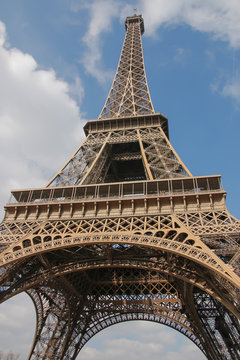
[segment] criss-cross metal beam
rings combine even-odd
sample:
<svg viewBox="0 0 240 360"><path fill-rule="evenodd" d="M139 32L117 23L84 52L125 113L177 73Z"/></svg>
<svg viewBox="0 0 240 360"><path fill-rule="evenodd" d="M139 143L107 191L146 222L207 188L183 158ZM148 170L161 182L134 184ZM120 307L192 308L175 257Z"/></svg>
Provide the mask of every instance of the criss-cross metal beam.
<svg viewBox="0 0 240 360"><path fill-rule="evenodd" d="M146 78L143 54L141 36L143 34L144 30L143 20L141 16L135 16L127 18L125 22L126 30L126 34L119 62L116 74L110 91L105 104L98 118L102 119L131 116L133 115L154 114L154 109L151 100Z"/></svg>

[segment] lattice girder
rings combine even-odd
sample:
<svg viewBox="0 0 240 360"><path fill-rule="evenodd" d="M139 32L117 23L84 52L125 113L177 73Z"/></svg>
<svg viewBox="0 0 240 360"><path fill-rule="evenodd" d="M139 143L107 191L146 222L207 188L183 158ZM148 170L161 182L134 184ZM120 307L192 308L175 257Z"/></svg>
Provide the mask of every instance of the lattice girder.
<svg viewBox="0 0 240 360"><path fill-rule="evenodd" d="M143 167L142 175L142 179L157 179L187 176L191 176L191 174L174 150L162 128L158 126L150 126L147 128L140 126L138 129L124 128L120 130L104 132L105 136L104 138L100 132L90 133L83 143L73 156L48 184L48 186L65 186L81 184L93 184L105 182L120 181L123 176L120 172L123 172L122 166L123 162L131 174L134 159L135 160L139 159L138 168ZM117 166L116 174L107 176L108 172L102 169ZM97 136L93 143L92 137ZM124 180L129 180L126 174ZM125 149L127 143L129 148ZM135 175L131 175L133 180Z"/></svg>
<svg viewBox="0 0 240 360"><path fill-rule="evenodd" d="M63 247L68 245L88 243L88 237L83 232L88 234L93 233L93 238L89 239L93 242L101 241L106 242L125 242L140 244L145 244L149 246L156 246L168 249L177 252L201 262L201 258L204 258L203 264L204 264L224 272L224 267L219 258L209 251L208 247L195 235L188 230L174 215L157 217L157 221L161 224L157 230L161 230L159 234L156 229L147 223L152 221L151 217L143 219L136 218L135 222L137 226L135 232L130 232L126 231L126 225L131 225L133 219L116 219L114 223L119 225L117 229L111 228L111 221L109 225L107 220L101 220L100 227L89 220L90 227L93 226L91 230L84 231L81 225L82 220L74 221L64 221L64 220L52 222L48 221L41 226L30 235L23 238L10 246L0 254L0 266L6 265L11 262L20 258L24 258L32 254L41 253L46 249ZM142 230L140 226L143 220L147 221L145 230L147 234L138 234L137 229ZM121 229L125 230L121 233ZM184 237L182 241L182 234Z"/></svg>
<svg viewBox="0 0 240 360"><path fill-rule="evenodd" d="M23 240L29 240L29 235L14 245L18 247L21 242L23 256L21 261L27 261L25 266L22 262L22 268L34 269L34 256L44 256L53 252L55 258L58 251L67 251L70 256L71 262L63 267L54 269L53 264L45 270L35 267L36 273L29 274L29 278L20 271L19 281L12 285L3 300L15 294L15 288L19 292L39 285L39 280L70 276L73 270L77 275L78 271L87 271L94 268L98 271L109 266L119 268L119 262L114 265L112 257L108 254L104 262L96 267L96 260L84 268L82 261L80 268L73 261L76 246L80 245L78 253L89 245L98 247L97 253L106 252L112 240L114 250L117 243L124 248L125 245L135 248L151 249L175 255L170 261L174 268L165 270L166 260L160 261L160 254L151 254L149 264L163 273L190 284L194 284L215 297L234 313L238 314L229 301L230 293L235 298L234 288L229 285L229 279L224 282L222 276L222 269L220 269L219 277L216 277L216 268L213 269L211 282L209 269L206 265L206 260L205 256L201 264L202 268L196 268L195 273L190 274L199 261L191 257L191 264L187 265L186 253L171 251L172 245L179 241L178 246L190 247L194 248L192 240L199 240L195 245L199 252L199 245L203 248L201 241L184 227L184 232L178 219L171 215L158 217L152 217L92 220L64 221L47 222L31 233L31 243L36 247L41 246L39 253L30 253L28 243ZM83 337L76 331L72 343L74 347L69 346L69 350L65 349L67 354L77 354L75 345L79 348L95 333L90 330ZM12 275L18 274L18 267L21 257L16 257L17 261L13 261ZM134 265L127 261L122 263L123 269L133 266L137 268L141 267L140 262L135 261ZM39 337L35 347L39 352L43 352L43 348L38 344L42 342ZM83 242L81 243L74 241L74 236L82 236ZM159 235L166 247L159 247ZM7 268L8 279L11 274L11 266ZM182 259L186 259L184 265L180 262L176 270L177 263ZM200 278L198 274L204 274L205 271L206 277ZM71 281L75 290L77 283ZM51 237L55 243L50 246ZM206 218L212 223L211 216ZM129 234L126 229L132 230ZM167 241L170 247L167 249ZM71 251L73 245L75 250ZM4 281L4 271L2 277ZM26 277L26 282L22 281ZM133 242L130 238L134 237ZM140 241L136 242L137 237ZM218 217L225 221L222 217ZM210 265L214 264L210 261Z"/></svg>
<svg viewBox="0 0 240 360"><path fill-rule="evenodd" d="M37 315L37 319L35 337L32 348L29 355L29 359L33 359L37 360L44 359L48 360L57 359L61 359L64 352L64 349L67 345L67 341L71 327L71 321L68 297L58 288L56 288L56 282L49 287L46 282L42 288L32 289L28 291L35 305Z"/></svg>
<svg viewBox="0 0 240 360"><path fill-rule="evenodd" d="M215 353L217 358L227 360L238 360L240 356L239 336L240 330L240 321L236 318L232 316L231 312L227 311L222 305L208 294L200 291L195 291L194 296L194 310L191 311L196 311L203 325L202 327L207 336L212 343L215 349Z"/></svg>
<svg viewBox="0 0 240 360"><path fill-rule="evenodd" d="M21 222L23 221L17 222L19 221L9 222L6 221L2 223L0 231L0 247L1 251L2 249L10 244L15 242L22 237L27 234L30 233L36 228L40 226L42 222L40 221L27 221Z"/></svg>
<svg viewBox="0 0 240 360"><path fill-rule="evenodd" d="M117 231L113 228L109 233L103 226L92 226L91 231L88 230L89 225L85 229L86 235L83 234L84 228L79 223L65 222L61 221L53 222L48 222L41 228L35 231L32 235L25 238L10 247L2 253L0 259L1 265L5 267L9 264L16 261L23 261L29 257L35 256L44 252L76 246L84 246L88 244L94 244L98 245L105 244L126 244L138 246L144 246L161 251L165 251L182 256L202 265L205 268L212 271L218 279L219 283L223 283L233 298L237 296L234 287L240 288L240 283L237 274L233 272L232 268L217 257L210 250L200 239L195 236L186 228L181 225L175 217L171 216L166 217L162 217L160 230L156 232L153 225L154 232L151 228L151 224L141 235L138 231L127 232L125 228L129 220L125 219L121 226L123 230ZM141 224L141 220L136 219L137 228ZM236 312L235 308L231 307L232 311ZM4 279L4 272L1 277ZM152 222L151 217L148 221Z"/></svg>
<svg viewBox="0 0 240 360"><path fill-rule="evenodd" d="M98 119L102 119L118 117L123 117L131 115L153 114L154 111L149 92L146 78L143 55L141 37L142 32L141 28L143 21L140 15L126 20L126 34L117 70L112 86L105 104Z"/></svg>
<svg viewBox="0 0 240 360"><path fill-rule="evenodd" d="M1 279L1 285L6 287L2 288L0 302L4 301L20 292L37 286L46 279L50 279L55 278L73 273L85 272L91 270L96 270L106 268L139 268L147 270L152 269L155 271L160 271L168 276L174 277L196 286L210 294L214 293L218 300L221 296L225 306L230 307L228 286L222 281L215 282L215 275L207 273L207 270L193 262L182 257L159 250L155 250L143 247L130 246L124 247L122 244L116 252L116 244L113 248L108 245L88 245L90 246L74 247L65 249L52 251L48 255L44 254L39 257L33 257L21 263L21 267L24 267L29 270L24 272L24 277L19 265L13 264L7 268L7 273L2 272ZM45 266L45 261L46 255L50 260L51 266ZM93 260L88 260L90 255ZM80 280L80 275L77 275ZM11 277L11 282L8 281Z"/></svg>
<svg viewBox="0 0 240 360"><path fill-rule="evenodd" d="M168 325L183 333L204 351L204 341L200 331L193 331L192 326L193 321L180 310L182 307L178 292L162 275L154 273L137 269L132 271L130 276L129 271L123 268L121 273L103 270L105 275L101 285L98 280L89 283L85 290L86 297L77 298L71 295L68 299L70 306L69 311L71 312L70 321L67 326L68 330L68 345L61 329L66 329L66 323L61 316L62 321L57 323L53 322L48 323L47 319L54 318L53 314L62 306L58 304L53 311L47 311L45 316L47 320L42 323L40 329L37 333L31 355L28 359L40 359L39 354L44 354L44 359L51 359L54 357L60 359L75 359L79 351L92 336L109 325L123 321L137 319L147 319ZM58 296L60 290L48 289L45 284L43 288L40 286L37 292L42 294L41 299L47 299L47 304L60 300L62 295ZM124 283L128 288L130 281L135 284L135 288L123 289ZM114 287L114 291L119 293L119 297L108 295L112 292L111 287ZM58 347L53 352L54 339L58 339ZM162 302L156 302L157 297L162 298ZM173 300L173 307L169 304ZM162 289L162 296L160 288L159 283ZM152 281L152 288L149 287ZM118 277L119 281L115 282ZM138 295L134 295L137 291ZM165 298L165 306L163 303ZM41 308L37 305L37 309ZM41 313L39 317L43 317Z"/></svg>
<svg viewBox="0 0 240 360"><path fill-rule="evenodd" d="M73 155L48 184L49 185L53 185L58 186L62 185L63 186L67 186L73 184L78 184L82 179L96 158L99 152L102 148L102 144L106 144L106 138L109 134L99 133L94 136L90 135L86 138L77 150Z"/></svg>
<svg viewBox="0 0 240 360"><path fill-rule="evenodd" d="M182 291L180 296L174 284L181 290L180 282L172 277L166 277L156 270L133 268L118 268L114 269L103 267L100 273L94 273L92 269L87 276L88 281L79 280L79 276L68 275L64 277L60 275L58 285L69 283L72 286L80 285L79 292L80 296L76 297L72 292L67 301L70 306L69 310L71 314L68 321L61 315L61 322L54 322L56 312L62 311L64 302L59 295L61 291L52 287L53 282L49 283L51 290L46 286L46 279L44 287L38 286L37 295L39 292L42 306L37 305L38 318L43 320L38 327L30 359L42 359L44 354L44 359L50 359L54 357L60 359L75 359L81 349L91 337L106 327L119 322L137 319L154 321L168 325L181 332L190 339L206 354L206 349L211 355L211 359L219 359L214 350L208 342L208 336L199 322L190 312L192 303L194 303L192 287L188 287L185 298ZM194 288L194 296L204 296L212 301L210 296ZM224 343L226 339L217 334L217 341ZM221 359L230 359L227 349ZM49 304L56 301L61 301L50 308ZM51 347L58 338L58 347ZM238 328L239 324L233 318L234 326ZM201 306L204 311L212 311L208 308ZM221 307L226 315L231 313ZM213 319L219 314L214 310ZM63 331L67 331L67 341ZM237 360L236 356L231 358ZM34 301L36 303L36 293ZM44 308L44 317L42 308Z"/></svg>

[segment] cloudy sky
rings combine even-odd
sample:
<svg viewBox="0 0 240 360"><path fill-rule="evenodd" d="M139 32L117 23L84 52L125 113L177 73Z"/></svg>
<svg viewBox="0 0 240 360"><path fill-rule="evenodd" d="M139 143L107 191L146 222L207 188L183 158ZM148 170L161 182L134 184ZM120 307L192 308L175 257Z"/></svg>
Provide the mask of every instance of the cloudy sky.
<svg viewBox="0 0 240 360"><path fill-rule="evenodd" d="M239 203L240 193L239 187L240 79L240 0L140 0L136 1L100 0L43 0L39 1L25 0L0 1L0 161L1 175L0 198L0 218L4 217L3 206L8 200L11 189L44 186L75 150L83 138L82 126L88 120L97 118L106 99L117 64L125 33L124 20L127 15L132 15L135 9L143 15L145 23L143 42L146 69L152 100L156 111L168 116L171 142L190 171L195 175L222 174L224 188L228 191L227 206L233 215L240 217ZM132 323L127 325L122 324L104 331L93 339L84 349L79 359L110 359L114 350L116 360L127 356L133 359L159 358L159 353L167 359L192 359L194 354L196 360L204 359L200 352L190 343L175 333L156 324ZM0 350L11 349L22 354L20 359L24 360L32 339L34 328L34 309L24 294L0 306ZM10 333L15 335L15 341L10 340Z"/></svg>

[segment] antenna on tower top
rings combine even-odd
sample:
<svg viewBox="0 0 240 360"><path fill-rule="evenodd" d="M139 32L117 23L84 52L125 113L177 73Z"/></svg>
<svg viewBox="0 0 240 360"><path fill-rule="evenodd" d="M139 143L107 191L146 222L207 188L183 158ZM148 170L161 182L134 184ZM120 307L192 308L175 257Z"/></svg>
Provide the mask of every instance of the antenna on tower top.
<svg viewBox="0 0 240 360"><path fill-rule="evenodd" d="M136 17L137 13L137 8L134 8L134 14Z"/></svg>

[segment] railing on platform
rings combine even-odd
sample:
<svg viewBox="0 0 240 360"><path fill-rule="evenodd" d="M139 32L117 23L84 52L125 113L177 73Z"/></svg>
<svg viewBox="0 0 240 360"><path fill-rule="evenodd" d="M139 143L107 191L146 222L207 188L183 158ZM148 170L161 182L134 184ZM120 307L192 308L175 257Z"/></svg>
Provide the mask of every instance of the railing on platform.
<svg viewBox="0 0 240 360"><path fill-rule="evenodd" d="M18 203L25 203L69 201L69 200L74 201L87 199L112 198L140 197L162 196L175 195L193 194L205 192L211 192L222 191L221 176L219 175L212 176L208 176L181 178L176 178L164 180L142 181L115 183L94 184L78 186L54 187L50 187L35 189L12 190L9 204Z"/></svg>

